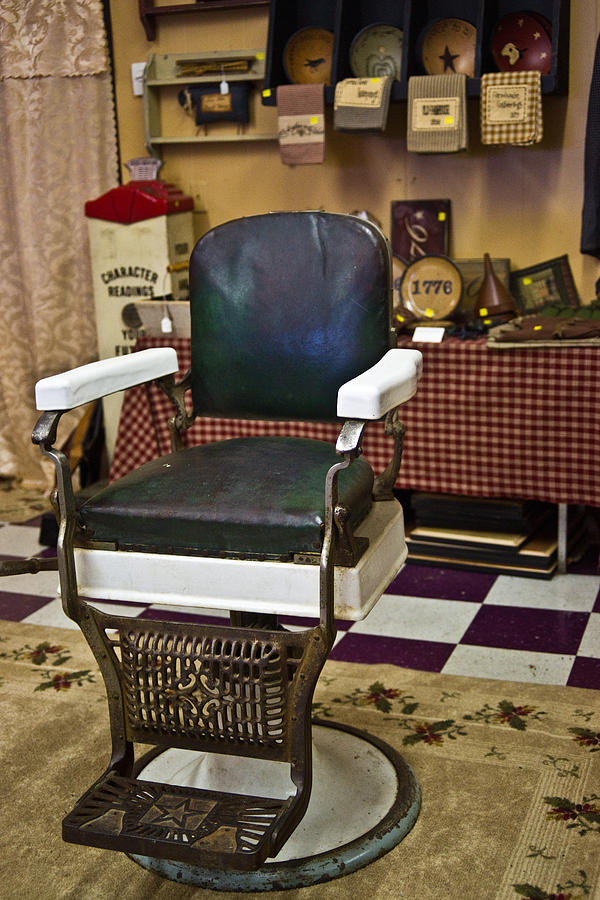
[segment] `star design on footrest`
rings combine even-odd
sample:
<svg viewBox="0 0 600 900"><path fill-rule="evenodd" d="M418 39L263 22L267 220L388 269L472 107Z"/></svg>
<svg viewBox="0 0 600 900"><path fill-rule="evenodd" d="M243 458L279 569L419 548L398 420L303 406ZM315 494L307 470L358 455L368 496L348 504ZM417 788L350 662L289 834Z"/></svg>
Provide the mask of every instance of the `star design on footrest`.
<svg viewBox="0 0 600 900"><path fill-rule="evenodd" d="M160 827L181 829L187 831L194 831L198 829L216 805L214 801L202 800L194 798L183 798L171 795L164 795L156 800L140 819L140 824L146 824Z"/></svg>

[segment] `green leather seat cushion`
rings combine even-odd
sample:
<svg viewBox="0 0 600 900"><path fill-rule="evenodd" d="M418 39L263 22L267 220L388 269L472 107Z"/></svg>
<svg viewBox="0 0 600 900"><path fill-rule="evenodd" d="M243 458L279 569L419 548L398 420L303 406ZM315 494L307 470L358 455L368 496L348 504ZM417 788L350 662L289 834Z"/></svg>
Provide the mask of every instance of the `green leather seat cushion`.
<svg viewBox="0 0 600 900"><path fill-rule="evenodd" d="M330 466L340 459L333 446L325 442L299 438L257 437L232 439L194 447L153 460L104 489L81 507L80 521L90 539L153 551L216 555L220 553L287 556L292 553L318 552L321 546L325 507L325 475ZM350 510L350 521L354 525L367 514L371 501L374 474L366 460L358 459L347 469L341 471L339 481L339 501Z"/></svg>

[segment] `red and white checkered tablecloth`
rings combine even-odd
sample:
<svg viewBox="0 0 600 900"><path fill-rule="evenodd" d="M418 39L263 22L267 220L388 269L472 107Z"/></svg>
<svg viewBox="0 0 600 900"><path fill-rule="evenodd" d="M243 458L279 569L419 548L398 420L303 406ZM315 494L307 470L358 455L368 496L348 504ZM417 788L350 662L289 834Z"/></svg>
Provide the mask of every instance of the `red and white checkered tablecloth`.
<svg viewBox="0 0 600 900"><path fill-rule="evenodd" d="M525 498L600 506L600 351L593 347L494 350L487 347L485 339L473 341L447 339L441 344L411 344L404 338L398 346L418 346L424 354L424 373L417 395L402 407L401 416L407 427L404 455L397 487L477 496ZM167 417L173 413L169 401L153 384L126 391L110 477L113 481L145 462L170 451ZM340 427L335 423L284 422L204 418L196 422L183 438L186 446L239 436L279 434L335 441ZM384 435L382 423L372 423L365 434L364 453L376 472L382 471L391 457L393 442ZM136 349L169 345L177 350L182 376L190 366L189 339L141 338Z"/></svg>

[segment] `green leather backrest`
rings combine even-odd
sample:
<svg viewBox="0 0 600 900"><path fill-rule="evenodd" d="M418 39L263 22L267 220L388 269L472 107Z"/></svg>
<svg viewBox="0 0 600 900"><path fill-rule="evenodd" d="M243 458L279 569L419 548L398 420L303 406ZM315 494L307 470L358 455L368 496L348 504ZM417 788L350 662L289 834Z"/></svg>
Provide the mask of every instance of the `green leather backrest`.
<svg viewBox="0 0 600 900"><path fill-rule="evenodd" d="M192 395L197 414L264 418L335 419L338 386L373 365L391 346L391 267L387 242L381 231L369 222L353 216L314 211L273 213L238 219L217 227L199 239L190 261L192 340Z"/></svg>

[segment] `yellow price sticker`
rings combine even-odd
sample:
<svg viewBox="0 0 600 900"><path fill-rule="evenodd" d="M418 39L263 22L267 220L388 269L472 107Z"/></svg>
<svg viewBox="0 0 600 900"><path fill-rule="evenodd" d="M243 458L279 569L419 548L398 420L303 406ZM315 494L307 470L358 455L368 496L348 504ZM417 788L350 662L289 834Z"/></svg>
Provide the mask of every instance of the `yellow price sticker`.
<svg viewBox="0 0 600 900"><path fill-rule="evenodd" d="M271 93L271 89L264 89L262 92L262 96L266 98L270 97L272 92Z"/></svg>
<svg viewBox="0 0 600 900"><path fill-rule="evenodd" d="M259 60L263 60L265 57L265 53L260 51L256 54L256 59Z"/></svg>
<svg viewBox="0 0 600 900"><path fill-rule="evenodd" d="M543 326L538 324L539 325L535 325L534 328L535 331L541 330Z"/></svg>
<svg viewBox="0 0 600 900"><path fill-rule="evenodd" d="M310 119L310 124L317 124L318 122L318 116L311 116Z"/></svg>
<svg viewBox="0 0 600 900"><path fill-rule="evenodd" d="M484 319L483 321L485 325L489 325L492 324L492 320L490 319Z"/></svg>
<svg viewBox="0 0 600 900"><path fill-rule="evenodd" d="M381 79L379 77L375 77L370 79L370 83L374 84L378 84L379 83Z"/></svg>
<svg viewBox="0 0 600 900"><path fill-rule="evenodd" d="M481 317L486 317L488 314L488 309L486 308L480 308L479 313Z"/></svg>
<svg viewBox="0 0 600 900"><path fill-rule="evenodd" d="M441 210L438 214L438 221L445 221L446 219L446 213L442 211Z"/></svg>
<svg viewBox="0 0 600 900"><path fill-rule="evenodd" d="M529 277L525 277L522 279L522 283L525 285L531 285L532 283L532 279Z"/></svg>
<svg viewBox="0 0 600 900"><path fill-rule="evenodd" d="M454 118L451 116L447 116L444 121L446 125L452 125L454 122Z"/></svg>
<svg viewBox="0 0 600 900"><path fill-rule="evenodd" d="M403 322L405 321L405 317L399 314L396 314L396 318L399 322Z"/></svg>
<svg viewBox="0 0 600 900"><path fill-rule="evenodd" d="M429 318L433 318L435 314L434 310L430 308L426 308L428 309L425 309L425 316Z"/></svg>

